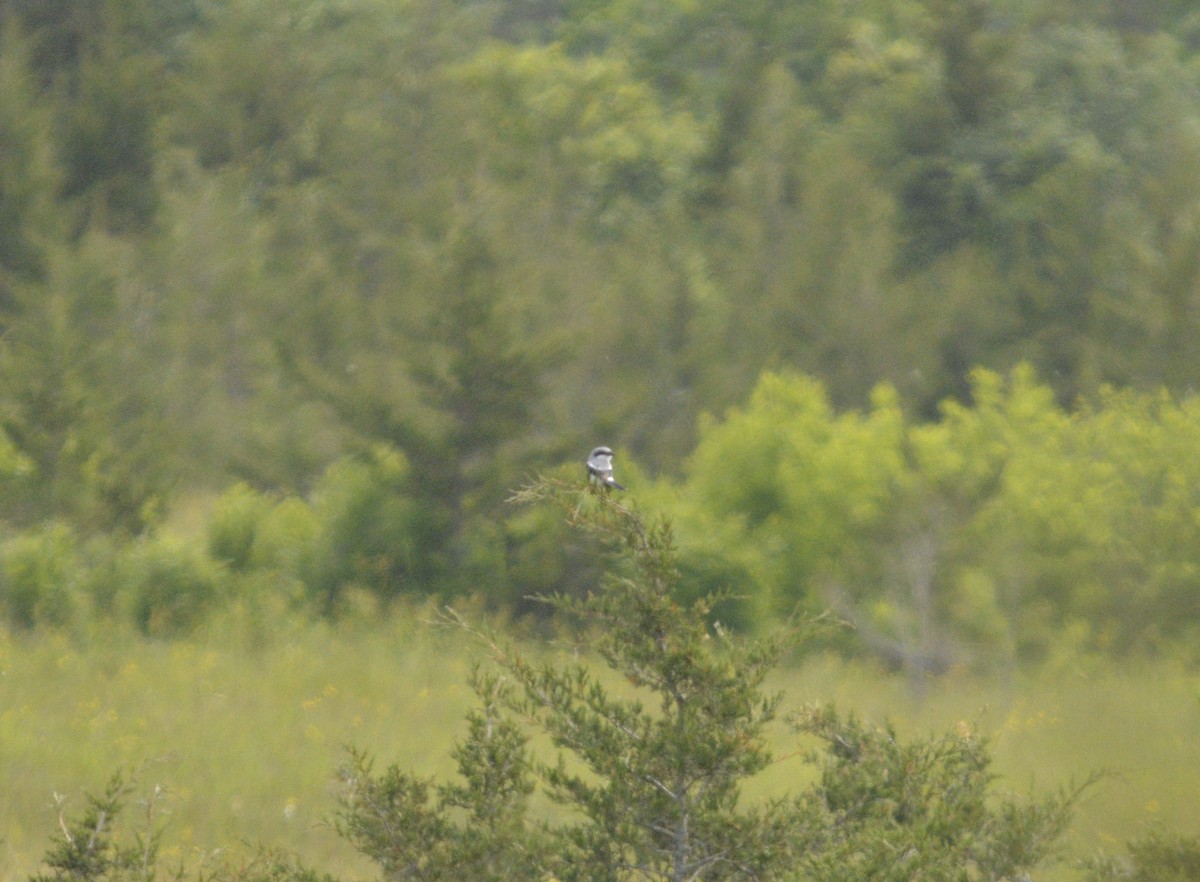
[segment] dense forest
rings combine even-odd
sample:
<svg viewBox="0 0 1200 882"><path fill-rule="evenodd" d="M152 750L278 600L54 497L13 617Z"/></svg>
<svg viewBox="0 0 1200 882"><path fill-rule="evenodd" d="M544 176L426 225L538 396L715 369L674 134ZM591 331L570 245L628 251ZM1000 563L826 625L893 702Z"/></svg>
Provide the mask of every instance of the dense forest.
<svg viewBox="0 0 1200 882"><path fill-rule="evenodd" d="M522 614L528 593L594 586L597 562L552 523L512 511L505 494L536 472L577 474L594 443L612 444L627 484L673 513L697 584L731 586L730 622L751 625L774 613L831 608L858 624L856 641L921 672L964 661L1041 657L1060 644L1121 652L1156 648L1196 632L1200 406L1192 397L1200 324L1200 17L1187 2L969 0L878 2L491 0L142 0L138 2L11 0L0 5L0 375L4 612L16 627L124 611L149 632L183 630L226 590L274 589L333 614L347 595L476 595ZM167 529L180 511L219 497L197 543Z"/></svg>

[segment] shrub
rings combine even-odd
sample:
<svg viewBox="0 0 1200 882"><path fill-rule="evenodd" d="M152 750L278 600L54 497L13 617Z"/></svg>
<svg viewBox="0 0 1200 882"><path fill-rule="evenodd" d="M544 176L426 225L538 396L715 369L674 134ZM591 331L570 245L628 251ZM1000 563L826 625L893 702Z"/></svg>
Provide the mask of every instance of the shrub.
<svg viewBox="0 0 1200 882"><path fill-rule="evenodd" d="M830 882L904 882L920 879L964 881L1022 878L1022 873L1042 861L1067 826L1073 804L1083 788L1037 801L1023 801L993 793L986 741L964 726L959 731L903 742L892 728L868 726L828 708L811 708L794 721L799 731L818 737L822 746L809 757L820 769L819 782L801 798L816 831L800 858L795 880Z"/></svg>
<svg viewBox="0 0 1200 882"><path fill-rule="evenodd" d="M244 571L250 568L253 562L253 553L261 526L271 511L272 503L267 497L242 484L238 484L226 491L217 501L208 529L208 551L214 560L222 562L235 571Z"/></svg>
<svg viewBox="0 0 1200 882"><path fill-rule="evenodd" d="M380 448L364 460L346 458L336 463L326 471L313 495L313 509L320 527L303 567L303 579L317 604L326 614L335 612L345 590L354 586L365 589L379 598L387 601L403 593L416 593L433 590L431 562L421 550L430 546L425 537L427 526L418 505L406 494L408 465L401 452Z"/></svg>
<svg viewBox="0 0 1200 882"><path fill-rule="evenodd" d="M187 877L183 867L161 870L161 855L165 829L163 820L167 812L162 805L166 791L157 785L136 800L138 811L131 825L126 808L138 790L138 783L117 772L99 794L85 794L85 806L75 814L66 811L64 798L58 797L60 808L57 830L43 859L48 871L30 877L30 882L153 882L161 877L178 881ZM301 865L292 856L268 849L261 849L249 859L237 862L221 853L211 855L194 875L197 882L337 882L332 876L320 874Z"/></svg>
<svg viewBox="0 0 1200 882"><path fill-rule="evenodd" d="M75 816L67 814L60 799L59 830L52 836L52 844L43 861L51 872L31 876L31 882L96 882L139 879L148 881L154 879L162 829L156 824L155 805L162 790L156 787L153 798L146 800L148 829L136 834L127 842L118 838L116 821L134 789L118 772L111 778L101 795L87 794L85 808Z"/></svg>
<svg viewBox="0 0 1200 882"><path fill-rule="evenodd" d="M477 674L471 682L485 702L481 710L470 713L468 737L452 749L462 781L439 786L403 772L394 765L376 776L370 758L353 750L341 776L345 787L337 823L339 833L378 864L388 880L458 879L485 882L543 878L549 842L526 824L527 800L534 787L525 736L513 720L504 718L501 705L507 689L498 677ZM450 820L457 814L462 822Z"/></svg>
<svg viewBox="0 0 1200 882"><path fill-rule="evenodd" d="M156 637L170 637L186 634L200 624L218 597L218 569L198 549L166 538L152 538L135 544L125 550L117 564L117 576L133 622L142 633Z"/></svg>
<svg viewBox="0 0 1200 882"><path fill-rule="evenodd" d="M82 574L77 537L70 528L62 524L52 524L41 529L16 535L0 546L0 608L11 626L27 630L41 624L60 627L70 623L78 600L76 589Z"/></svg>
<svg viewBox="0 0 1200 882"><path fill-rule="evenodd" d="M1124 859L1109 857L1100 858L1088 863L1088 882L1194 882L1200 878L1200 837L1155 831L1128 843L1128 857Z"/></svg>
<svg viewBox="0 0 1200 882"><path fill-rule="evenodd" d="M321 525L311 505L298 497L288 497L273 505L256 527L251 562L254 568L268 569L299 578L312 554L321 530Z"/></svg>

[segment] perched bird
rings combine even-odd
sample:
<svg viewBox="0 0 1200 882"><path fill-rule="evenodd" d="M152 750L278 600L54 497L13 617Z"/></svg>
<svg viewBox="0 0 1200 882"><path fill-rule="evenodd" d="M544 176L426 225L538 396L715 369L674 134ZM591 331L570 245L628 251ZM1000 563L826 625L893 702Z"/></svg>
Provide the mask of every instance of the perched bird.
<svg viewBox="0 0 1200 882"><path fill-rule="evenodd" d="M589 456L587 462L588 479L590 483L594 483L606 488L614 488L620 490L626 490L624 486L616 482L613 476L613 468L612 464L613 452L609 447L601 446L594 449Z"/></svg>

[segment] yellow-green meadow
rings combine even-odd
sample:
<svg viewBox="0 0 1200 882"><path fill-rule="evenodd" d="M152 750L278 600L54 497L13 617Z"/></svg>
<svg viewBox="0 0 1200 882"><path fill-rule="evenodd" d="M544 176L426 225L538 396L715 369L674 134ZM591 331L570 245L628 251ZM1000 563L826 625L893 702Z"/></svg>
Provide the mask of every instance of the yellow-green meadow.
<svg viewBox="0 0 1200 882"><path fill-rule="evenodd" d="M98 791L118 768L137 776L139 797L153 799L156 822L166 825L163 858L194 869L217 849L251 852L259 844L295 851L309 864L348 879L373 878L373 868L336 835L328 821L336 805L336 770L350 744L421 774L447 776L454 767L447 748L464 732L463 714L474 698L466 683L471 666L487 654L469 635L432 625L427 610L357 618L337 626L287 617L265 636L235 610L192 639L155 641L120 629L71 637L45 632L0 636L0 876L15 881L35 871L58 823L59 801L69 812L82 806L85 790ZM1086 793L1064 845L1066 859L1122 848L1126 840L1159 823L1188 833L1200 827L1200 688L1198 677L1171 663L1064 663L1036 674L990 680L954 672L931 683L918 700L906 679L866 666L822 657L795 660L772 676L769 686L784 692L783 711L827 700L870 721L892 720L901 734L975 728L992 743L999 789L1027 793L1054 789L1102 768L1112 774ZM748 799L800 789L813 775L802 756L806 747L781 723L774 727L777 762L750 782ZM534 653L571 653L570 647L524 635L517 640ZM1044 879L1073 879L1069 863L1047 869ZM130 805L130 822L148 807Z"/></svg>

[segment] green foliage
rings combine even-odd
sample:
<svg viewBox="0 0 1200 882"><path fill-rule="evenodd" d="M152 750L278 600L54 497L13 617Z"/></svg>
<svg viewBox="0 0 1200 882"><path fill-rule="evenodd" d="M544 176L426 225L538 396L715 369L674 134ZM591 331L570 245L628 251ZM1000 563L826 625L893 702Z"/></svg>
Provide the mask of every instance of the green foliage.
<svg viewBox="0 0 1200 882"><path fill-rule="evenodd" d="M157 878L157 865L162 831L157 814L161 790L156 787L152 796L144 801L146 828L135 832L131 837L118 837L120 815L134 791L134 786L117 773L112 777L102 793L86 795L86 807L76 815L70 816L60 807L59 832L54 834L51 847L45 855L44 862L51 872L33 875L29 882L122 882L126 880L148 882Z"/></svg>
<svg viewBox="0 0 1200 882"><path fill-rule="evenodd" d="M138 542L123 552L117 562L116 573L120 583L119 593L133 623L143 634L158 637L172 637L187 633L202 623L219 598L220 586L218 571L197 549L166 539L159 538Z"/></svg>
<svg viewBox="0 0 1200 882"><path fill-rule="evenodd" d="M849 650L867 650L920 677L961 664L983 667L1054 656L1065 647L1128 654L1183 648L1198 625L1193 601L1199 572L1190 557L1200 538L1192 513L1200 480L1190 452L1200 441L1200 412L1194 400L1109 390L1067 411L1028 367L1006 377L982 370L973 373L970 405L947 401L938 421L920 421L904 410L892 390L880 387L869 410L836 412L819 382L799 375L766 375L746 405L705 423L683 482L653 481L633 465L625 478L676 514L681 542L672 600L684 606L711 594L711 619L736 629L766 628L779 613L834 611L857 627L828 639ZM523 597L552 592L582 599L601 581L598 549L544 511L504 511L492 498L498 482L523 456L510 445L480 441L470 462L452 463L445 454L467 442L426 447L423 471L399 448L382 444L332 464L304 497L235 486L218 499L198 541L149 531L139 539L91 533L77 524L135 524L155 518L155 494L119 480L150 451L112 451L112 460L81 446L104 436L76 436L74 422L106 421L82 395L72 395L59 433L25 436L25 448L42 438L42 468L26 469L17 450L9 457L12 510L28 518L45 511L46 468L58 473L51 486L70 497L74 519L6 539L5 611L14 624L63 626L90 616L131 615L142 630L161 618L161 633L188 633L229 598L263 594L334 616L355 596L387 604L398 598L474 594L507 611L547 610Z"/></svg>
<svg viewBox="0 0 1200 882"><path fill-rule="evenodd" d="M594 545L581 536L552 509L545 507L529 507L511 512L504 523L505 534L510 537L511 552L508 556L508 577L525 594L518 603L517 611L545 615L546 607L536 598L555 592L582 597L599 586L604 568L603 558Z"/></svg>
<svg viewBox="0 0 1200 882"><path fill-rule="evenodd" d="M154 55L125 52L118 35L112 34L84 54L76 69L71 98L64 115L62 161L64 173L63 196L82 205L97 227L109 230L142 229L151 223L156 205L154 127L164 70Z"/></svg>
<svg viewBox="0 0 1200 882"><path fill-rule="evenodd" d="M858 640L890 662L920 673L970 661L1046 656L1067 626L1082 628L1085 646L1104 651L1143 651L1175 644L1194 627L1189 604L1196 585L1190 551L1200 539L1191 516L1198 477L1186 449L1199 442L1195 401L1106 391L1069 414L1027 367L1006 378L983 370L972 375L971 406L947 401L938 422L911 422L888 389L877 390L871 411L835 414L819 385L804 377L765 376L747 406L703 427L678 509L684 548L719 549L721 557L745 569L778 610L800 602L815 612L830 606L857 626Z"/></svg>
<svg viewBox="0 0 1200 882"><path fill-rule="evenodd" d="M1063 618L1075 617L1090 622L1100 647L1127 648L1141 641L1153 643L1180 626L1178 601L1191 577L1191 565L1177 553L1190 530L1192 460L1175 452L1197 433L1194 401L1178 403L1163 395L1104 394L1072 417L1054 407L1046 390L1016 376L1006 402L981 388L981 399L973 417L960 412L949 420L979 437L989 436L1002 457L994 461L995 493L980 509L975 540L996 554L985 558L1002 580L1008 580L1021 603L1038 598ZM1150 535L1160 530L1172 538L1162 542ZM994 425L998 416L1009 428Z"/></svg>
<svg viewBox="0 0 1200 882"><path fill-rule="evenodd" d="M337 823L339 833L377 864L388 878L432 880L472 879L493 882L515 878L536 878L545 864L547 844L525 826L528 797L534 788L524 734L512 720L500 717L502 693L507 687L496 677L474 673L471 686L486 703L482 709L468 714L469 734L452 749L461 781L442 785L407 774L394 765L376 776L370 760L355 751L341 773L344 788ZM461 820L451 820L456 811L462 811Z"/></svg>
<svg viewBox="0 0 1200 882"><path fill-rule="evenodd" d="M226 861L219 862L200 876L206 882L336 882L337 877L327 873L321 873L306 866L289 853L263 848L252 859L237 863Z"/></svg>
<svg viewBox="0 0 1200 882"><path fill-rule="evenodd" d="M62 233L62 214L55 202L61 174L56 161L51 116L39 102L30 65L31 47L15 23L0 20L0 89L7 96L0 114L0 192L4 196L0 214L0 308L6 317L13 305L12 284L39 278L46 272L44 247Z"/></svg>
<svg viewBox="0 0 1200 882"><path fill-rule="evenodd" d="M29 882L153 882L160 879L180 880L188 877L182 864L171 871L162 867L166 809L163 804L168 794L158 785L134 803L139 810L131 826L129 804L137 792L137 784L117 772L100 794L85 794L86 807L76 814L67 814L64 798L59 798L59 827L42 861L49 871L29 876ZM335 877L317 872L299 863L293 856L261 847L250 859L239 862L217 855L206 861L193 877L200 882L335 882Z"/></svg>
<svg viewBox="0 0 1200 882"><path fill-rule="evenodd" d="M6 482L4 514L19 522L34 522L58 514L89 530L114 530L137 533L154 520L170 479L163 445L171 438L162 419L160 389L139 376L146 364L138 349L138 315L145 305L126 295L121 263L129 254L120 242L100 235L71 246L58 245L47 251L46 278L15 287L15 303L0 350L0 424L30 467Z"/></svg>
<svg viewBox="0 0 1200 882"><path fill-rule="evenodd" d="M320 16L320 4L307 4L307 11L280 3L260 4L234 2L208 12L184 58L180 79L175 85L175 112L168 115L168 129L174 141L188 144L204 167L216 167L232 163L251 172L255 185L267 189L313 173L320 137L313 105L321 95L318 83L325 56L313 43L312 16ZM340 36L335 27L324 32L328 43Z"/></svg>
<svg viewBox="0 0 1200 882"><path fill-rule="evenodd" d="M518 463L529 460L535 451L514 451L513 441L529 431L542 396L542 375L555 356L522 338L499 301L496 286L501 267L490 243L471 228L447 242L447 251L436 273L439 310L429 316L423 348L427 363L411 369L421 398L431 412L425 425L404 417L397 419L397 442L409 449L415 465L410 482L430 517L444 519L436 534L431 531L423 554L465 564L471 529L466 519L494 510L504 495L504 480Z"/></svg>
<svg viewBox="0 0 1200 882"><path fill-rule="evenodd" d="M869 530L880 521L903 476L902 419L894 401L880 399L880 406L868 415L835 415L820 384L800 376L764 375L745 410L732 410L723 423L708 422L689 465L691 494L708 517L726 525L719 532L727 537L726 554L746 560L778 606L787 610L813 588L813 582L843 554L854 555L849 548L852 532ZM825 604L818 600L811 611L819 611ZM697 535L707 535L708 529L698 528Z"/></svg>
<svg viewBox="0 0 1200 882"><path fill-rule="evenodd" d="M553 587L580 598L598 583L596 555L537 516L511 515L502 498L522 475L606 442L626 450L666 485L688 469L679 510L683 604L700 584L730 593L711 614L731 627L750 627L783 610L837 608L873 652L915 672L1052 655L1064 643L1123 653L1189 643L1197 624L1191 400L1200 336L1200 124L1197 18L1187 4L916 0L895 3L763 0L483 3L369 0L149 0L132 4L25 0L0 12L0 518L44 541L44 523L65 524L87 548L112 547L20 579L5 608L24 626L80 615L79 589L107 608L125 538L149 534L183 493L214 494L241 480L264 493L225 498L187 570L218 564L198 585L262 586L335 612L347 596L486 594L490 603L528 611L525 595Z"/></svg>
<svg viewBox="0 0 1200 882"><path fill-rule="evenodd" d="M430 522L414 532L427 590L479 591L483 573L512 575L486 593L509 600L572 564L564 558L529 572L542 550L522 548L504 524L503 489L550 458L569 458L603 439L671 478L694 445L698 415L745 400L763 373L808 372L820 385L808 417L872 457L895 457L884 427L895 409L871 399L881 381L920 416L932 419L947 396L967 404L977 364L1001 374L1030 362L1063 405L1091 399L1106 384L1187 392L1196 364L1200 130L1194 17L1178 2L1131 11L1120 4L915 0L900 3L760 0L444 4L433 0L249 0L73 4L70 17L39 0L4 7L0 124L0 423L31 468L24 481L5 486L3 516L21 525L59 518L81 531L150 528L179 485L211 494L238 480L288 496L304 495L330 464L383 443L412 463L408 493ZM867 530L883 530L891 547L931 530L932 515L901 525L884 509L906 494L928 500L927 487L889 488L894 461L874 475L835 455L810 474L798 448L776 500L710 487L747 507L750 531L796 547L785 554L718 551L731 567L772 583L770 603L807 599L822 549ZM825 520L795 518L786 536L767 521L816 508ZM1178 592L1177 576L1155 571L1165 594ZM845 482L844 502L814 478ZM1005 605L1007 574L989 590ZM969 577L984 608L980 565ZM895 567L868 557L860 569Z"/></svg>
<svg viewBox="0 0 1200 882"><path fill-rule="evenodd" d="M428 523L420 506L410 496L409 464L401 453L381 448L365 462L348 459L331 466L313 492L313 510L320 528L300 572L318 607L332 613L336 608L341 594L354 585L363 588L385 601L406 593L430 588L429 577L438 563L421 554Z"/></svg>
<svg viewBox="0 0 1200 882"><path fill-rule="evenodd" d="M649 84L637 78L620 57L597 56L573 57L559 43L540 46L511 46L500 44L482 49L460 72L465 81L489 92L485 107L502 115L488 128L505 133L515 151L498 155L505 176L529 175L535 165L543 175L547 167L556 171L556 185L571 189L574 202L611 225L622 219L622 200L652 201L685 184L684 178L700 147L701 138L696 121L689 114L665 112Z"/></svg>
<svg viewBox="0 0 1200 882"><path fill-rule="evenodd" d="M608 878L633 868L652 878L727 878L770 873L786 856L788 814L785 808L737 810L739 782L765 767L771 757L762 739L779 699L762 691L763 678L782 652L781 642L739 643L710 628L711 598L701 597L685 608L674 599L679 578L669 525L647 524L636 514L601 494L595 514L580 514L578 523L600 541L626 547L629 571L614 573L597 594L581 599L558 597L549 601L597 631L593 646L608 666L648 695L650 707L607 694L584 665L538 665L510 654L503 665L522 684L526 695L513 705L574 754L591 774L581 775L562 763L542 768L552 799L580 810L587 820L579 829L565 831L565 867L557 872L563 878ZM528 487L519 498L531 501L548 497L569 512L579 509L578 492L566 484Z"/></svg>
<svg viewBox="0 0 1200 882"><path fill-rule="evenodd" d="M271 509L271 501L242 483L226 491L218 500L208 526L208 552L213 559L225 564L235 571L246 571L254 562L254 555L261 523L265 520Z"/></svg>
<svg viewBox="0 0 1200 882"><path fill-rule="evenodd" d="M1200 838L1162 831L1155 831L1130 841L1128 845L1128 859L1098 858L1087 862L1089 882L1185 882L1196 878L1200 871Z"/></svg>
<svg viewBox="0 0 1200 882"><path fill-rule="evenodd" d="M338 612L345 596L361 590L383 602L438 592L444 564L428 552L440 523L416 500L411 468L406 457L395 449L379 446L363 457L347 457L330 465L306 499L291 497L277 499L240 484L229 490L217 502L208 530L208 554L239 576L261 575L278 582L285 594L298 584L315 610L331 616Z"/></svg>
<svg viewBox="0 0 1200 882"><path fill-rule="evenodd" d="M66 421L100 482L104 513L36 488L50 517L145 527L140 508L178 473L218 490L236 477L295 494L338 457L378 442L400 447L432 485L421 492L453 523L449 541L429 551L458 563L501 558L502 539L488 533L501 499L473 458L503 459L501 487L519 478L521 452L607 441L628 447L647 465L671 470L692 445L697 414L742 400L765 368L818 375L833 405L862 407L882 380L928 416L948 394L965 398L973 365L1004 371L1030 361L1065 403L1106 383L1188 390L1196 354L1197 82L1193 18L1172 2L1134 13L1108 3L912 0L902 3L781 2L447 3L368 0L76 3L66 17L41 0L5 7L0 178L0 312L22 305L3 371L18 390L58 385L44 422ZM51 342L80 362L81 348L44 327L65 297L96 311L93 341L121 336L119 369L70 379L47 364ZM96 290L112 283L126 308L106 323ZM74 247L102 232L120 243L83 258ZM41 443L30 446L44 483L58 464ZM129 388L128 377L154 377L164 389ZM15 437L29 414L4 416Z"/></svg>
<svg viewBox="0 0 1200 882"><path fill-rule="evenodd" d="M76 613L75 606L80 600L77 583L82 571L78 541L71 529L64 524L51 524L40 530L19 534L0 544L0 608L8 625L18 629L30 629L40 625L60 628L71 624Z"/></svg>
<svg viewBox="0 0 1200 882"><path fill-rule="evenodd" d="M1014 878L1044 860L1066 828L1082 788L1038 801L1025 801L993 794L987 743L964 725L960 731L902 742L891 728L870 728L851 716L843 720L831 707L807 709L795 722L799 730L820 739L823 749L812 757L820 768L820 780L814 791L804 797L826 831L799 860L804 868L796 879L845 880L902 880L915 879L976 880Z"/></svg>
<svg viewBox="0 0 1200 882"><path fill-rule="evenodd" d="M520 502L552 501L599 542L626 550L628 570L611 574L601 592L579 599L557 594L546 601L596 630L595 649L609 666L654 702L610 693L584 663L540 664L487 638L503 677L476 675L472 684L484 707L470 716L468 737L455 748L461 782L440 788L438 803L430 805L430 784L392 768L376 778L363 758L354 756L340 826L386 873L402 878L511 878L514 864L525 879L547 872L560 879L655 878L746 878L779 871L787 854L789 812L782 804L766 809L738 809L739 782L763 768L770 758L762 737L778 701L760 690L764 676L781 651L780 643L739 644L709 628L707 599L681 608L671 594L678 580L669 527L649 524L604 494L556 481L541 481L518 493ZM526 799L540 779L554 802L569 809L563 822L542 827L525 821ZM550 763L531 758L517 719L530 720L567 754ZM461 826L448 814L453 806L467 811Z"/></svg>
<svg viewBox="0 0 1200 882"><path fill-rule="evenodd" d="M763 630L770 620L769 610L765 610L760 591L748 569L717 554L697 549L690 549L680 553L677 564L680 574L679 583L673 593L674 599L683 606L690 606L705 598L711 606L710 614L714 622L737 631Z"/></svg>

